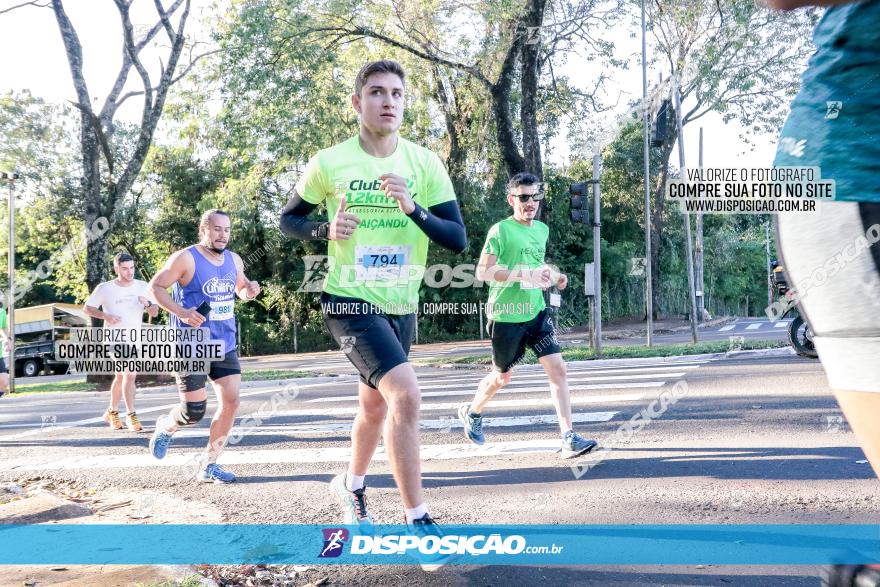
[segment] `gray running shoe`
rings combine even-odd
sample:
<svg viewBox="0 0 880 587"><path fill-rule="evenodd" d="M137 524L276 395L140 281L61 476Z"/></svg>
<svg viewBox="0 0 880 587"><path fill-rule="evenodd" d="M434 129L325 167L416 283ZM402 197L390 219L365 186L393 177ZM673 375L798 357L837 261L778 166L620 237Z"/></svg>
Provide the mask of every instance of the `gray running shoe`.
<svg viewBox="0 0 880 587"><path fill-rule="evenodd" d="M590 452L598 445L597 441L589 439L585 439L575 432L571 430L564 435L561 452L563 458L572 458Z"/></svg>
<svg viewBox="0 0 880 587"><path fill-rule="evenodd" d="M486 440L482 431L482 416L472 416L469 412L469 404L463 404L458 411L458 417L463 425L466 437L473 443L479 445L483 445Z"/></svg>

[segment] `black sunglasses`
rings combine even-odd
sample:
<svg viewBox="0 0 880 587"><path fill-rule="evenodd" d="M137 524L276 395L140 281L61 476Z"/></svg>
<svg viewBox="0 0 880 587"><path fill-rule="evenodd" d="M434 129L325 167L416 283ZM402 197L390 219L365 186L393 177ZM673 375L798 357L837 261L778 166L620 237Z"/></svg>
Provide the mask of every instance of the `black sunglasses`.
<svg viewBox="0 0 880 587"><path fill-rule="evenodd" d="M518 198L521 203L524 203L531 199L534 201L538 201L542 200L545 196L544 191L540 191L534 194L518 194L520 195L509 194L515 198Z"/></svg>

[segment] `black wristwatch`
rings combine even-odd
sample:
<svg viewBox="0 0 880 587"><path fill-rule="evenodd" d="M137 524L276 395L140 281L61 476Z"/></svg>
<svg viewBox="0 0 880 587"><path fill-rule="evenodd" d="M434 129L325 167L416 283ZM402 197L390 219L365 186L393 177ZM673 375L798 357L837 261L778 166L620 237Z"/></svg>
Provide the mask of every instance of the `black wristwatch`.
<svg viewBox="0 0 880 587"><path fill-rule="evenodd" d="M313 228L312 232L312 236L317 239L324 240L329 240L329 230L330 222L322 222Z"/></svg>

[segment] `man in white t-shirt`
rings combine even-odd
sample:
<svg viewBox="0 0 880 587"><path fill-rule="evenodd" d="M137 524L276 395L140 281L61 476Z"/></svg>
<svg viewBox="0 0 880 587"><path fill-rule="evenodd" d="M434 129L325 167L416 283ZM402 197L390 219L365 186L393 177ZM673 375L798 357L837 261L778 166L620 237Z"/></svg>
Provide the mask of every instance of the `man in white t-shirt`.
<svg viewBox="0 0 880 587"><path fill-rule="evenodd" d="M98 285L86 301L83 310L87 315L104 321L106 328L134 328L139 329L142 324L144 310L152 317L157 317L159 307L147 298L149 289L147 282L134 279L135 270L133 257L127 253L118 253L114 258L114 268L117 278ZM127 412L126 423L129 430L140 433L143 429L134 410L136 372L120 372L115 374L111 389L110 404L104 415L104 420L110 425L111 429L118 430L123 428L118 411L119 399L123 397Z"/></svg>

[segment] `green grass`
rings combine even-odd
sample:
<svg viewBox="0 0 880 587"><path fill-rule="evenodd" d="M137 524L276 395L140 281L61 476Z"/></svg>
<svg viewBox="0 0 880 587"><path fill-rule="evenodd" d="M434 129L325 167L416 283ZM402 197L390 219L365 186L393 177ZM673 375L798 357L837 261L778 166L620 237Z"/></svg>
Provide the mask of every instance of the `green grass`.
<svg viewBox="0 0 880 587"><path fill-rule="evenodd" d="M63 382L41 383L16 383L16 396L40 393L87 392L99 391L101 385L82 381L65 381ZM280 369L263 369L242 371L242 381L257 381L299 378L311 376L311 373L300 371Z"/></svg>
<svg viewBox="0 0 880 587"><path fill-rule="evenodd" d="M644 346L604 346L601 357L596 357L595 353L590 347L567 347L562 350L563 358L567 361L575 361L592 360L598 358L649 358L710 353L722 353L731 350L729 341L711 341L694 344L690 343L648 347ZM491 354L450 357L442 363L485 365L491 365ZM788 346L787 341L777 340L748 340L743 342L741 349L746 350L767 349ZM537 359L533 352L528 351L521 364L537 364ZM437 361L426 361L421 364L437 364Z"/></svg>
<svg viewBox="0 0 880 587"><path fill-rule="evenodd" d="M137 587L198 587L201 585L200 576L194 574L186 577L180 581L173 580L169 580L158 583L136 583Z"/></svg>
<svg viewBox="0 0 880 587"><path fill-rule="evenodd" d="M300 371L280 369L266 369L262 370L248 370L242 372L242 381L254 381L273 380L297 378L308 377L313 375L312 373Z"/></svg>
<svg viewBox="0 0 880 587"><path fill-rule="evenodd" d="M64 382L42 383L20 383L16 382L15 386L16 392L15 396L42 393L84 391L97 391L100 385L93 383L87 383L83 381L66 381Z"/></svg>

